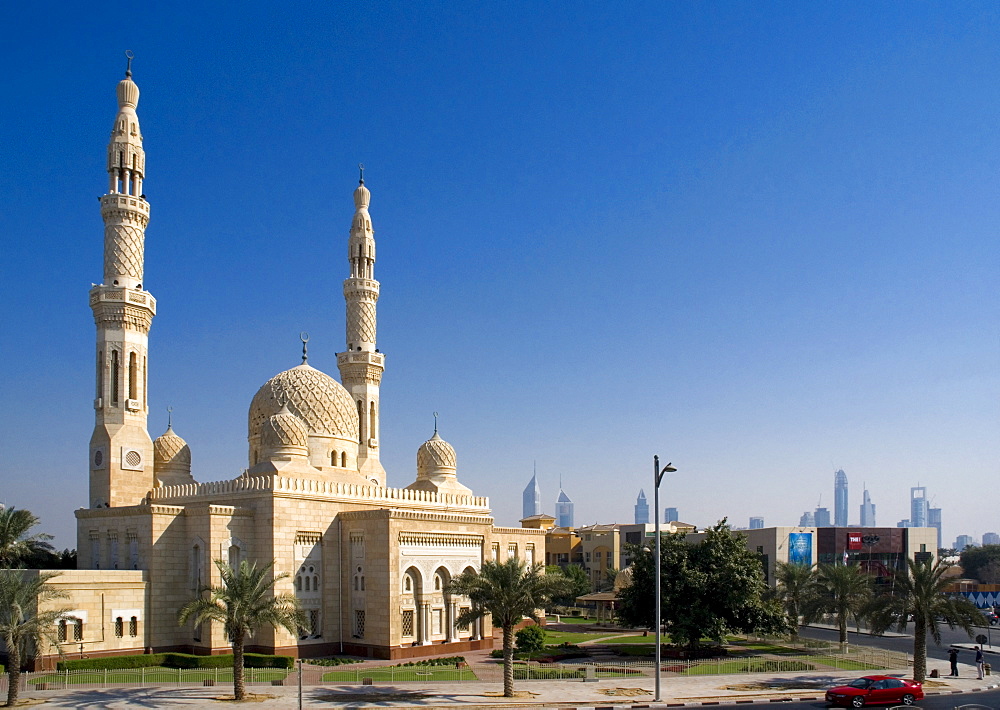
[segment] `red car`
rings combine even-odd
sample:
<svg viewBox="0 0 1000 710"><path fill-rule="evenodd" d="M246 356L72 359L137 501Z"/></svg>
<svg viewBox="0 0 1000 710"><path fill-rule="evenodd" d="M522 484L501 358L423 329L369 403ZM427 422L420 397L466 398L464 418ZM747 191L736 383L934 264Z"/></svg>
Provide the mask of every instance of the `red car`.
<svg viewBox="0 0 1000 710"><path fill-rule="evenodd" d="M851 706L857 708L872 704L912 705L914 701L923 699L924 695L921 683L883 675L874 675L860 678L845 685L832 688L826 692L826 701L833 705Z"/></svg>

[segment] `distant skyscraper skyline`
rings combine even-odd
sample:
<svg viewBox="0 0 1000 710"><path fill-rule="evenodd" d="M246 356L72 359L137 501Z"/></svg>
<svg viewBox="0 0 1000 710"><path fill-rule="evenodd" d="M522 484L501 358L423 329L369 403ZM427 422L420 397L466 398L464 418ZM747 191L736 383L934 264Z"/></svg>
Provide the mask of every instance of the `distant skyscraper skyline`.
<svg viewBox="0 0 1000 710"><path fill-rule="evenodd" d="M634 524L647 524L650 522L649 517L649 506L644 493L644 489L640 489L634 508Z"/></svg>
<svg viewBox="0 0 1000 710"><path fill-rule="evenodd" d="M533 469L533 474L528 484L525 488L522 495L522 518L527 518L532 516L541 514L541 495L537 480L537 471Z"/></svg>
<svg viewBox="0 0 1000 710"><path fill-rule="evenodd" d="M814 523L816 527L831 527L831 517L829 509L822 507L816 507L814 514Z"/></svg>
<svg viewBox="0 0 1000 710"><path fill-rule="evenodd" d="M764 525L764 518L759 516L751 516L749 519L749 529L763 529Z"/></svg>
<svg viewBox="0 0 1000 710"><path fill-rule="evenodd" d="M863 501L860 507L860 523L862 527L874 527L877 525L876 520L876 506L871 501L869 492L866 487L863 492Z"/></svg>
<svg viewBox="0 0 1000 710"><path fill-rule="evenodd" d="M960 552L969 546L977 546L977 544L974 537L969 535L959 535L956 539L954 547Z"/></svg>
<svg viewBox="0 0 1000 710"><path fill-rule="evenodd" d="M799 527L815 527L816 523L815 516L814 512L810 511L806 511L801 515L799 522Z"/></svg>
<svg viewBox="0 0 1000 710"><path fill-rule="evenodd" d="M560 489L556 504L556 522L558 527L574 527L574 503L563 490L560 483Z"/></svg>
<svg viewBox="0 0 1000 710"><path fill-rule="evenodd" d="M676 522L680 520L678 512L678 508L674 507L666 507L664 514L664 522Z"/></svg>
<svg viewBox="0 0 1000 710"><path fill-rule="evenodd" d="M848 527L849 496L848 479L843 469L839 469L835 473L834 510L834 524L838 527Z"/></svg>
<svg viewBox="0 0 1000 710"><path fill-rule="evenodd" d="M1000 544L1000 536L995 532L987 532L983 534L982 541L983 545L996 545Z"/></svg>

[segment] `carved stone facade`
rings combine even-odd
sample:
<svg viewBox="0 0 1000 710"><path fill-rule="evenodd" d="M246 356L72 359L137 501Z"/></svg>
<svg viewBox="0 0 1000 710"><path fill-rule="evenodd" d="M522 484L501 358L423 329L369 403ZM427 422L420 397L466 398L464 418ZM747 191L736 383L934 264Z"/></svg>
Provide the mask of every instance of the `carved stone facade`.
<svg viewBox="0 0 1000 710"><path fill-rule="evenodd" d="M139 94L129 72L118 88L119 110L108 151L109 193L101 199L106 228L104 282L89 293L97 331L94 433L90 445L90 501L77 512L79 569L62 573L57 582L70 596L57 604L72 607L58 645L93 656L177 649L201 653L223 652L230 645L218 625L177 626L176 612L205 586L221 582L214 560L236 565L243 560L274 563L276 572L289 574L275 589L297 596L311 623L297 634L263 629L251 640L249 650L309 656L352 653L388 659L492 647L489 620L461 628L455 620L470 601L447 593L447 581L489 559L544 560L544 531L494 527L488 501L458 482L456 451L436 434L419 449L417 477L407 487L389 487L380 461L379 388L386 361L375 342L379 284L374 278L375 245L369 207L370 193L362 181L354 192L355 209L348 240L349 278L344 282L348 346L337 357L341 383L304 362L271 378L253 397L248 414L248 468L238 478L198 483L192 475L192 450L171 426L154 442L147 431L148 334L157 303L142 285L144 234L150 208L141 191L146 171L136 110ZM58 651L49 647L41 659L51 666Z"/></svg>

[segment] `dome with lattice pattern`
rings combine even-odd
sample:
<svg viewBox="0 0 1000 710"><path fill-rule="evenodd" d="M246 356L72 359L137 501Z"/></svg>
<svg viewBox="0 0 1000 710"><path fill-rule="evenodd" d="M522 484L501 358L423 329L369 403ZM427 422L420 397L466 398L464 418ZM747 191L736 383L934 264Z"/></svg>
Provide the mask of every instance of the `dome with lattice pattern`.
<svg viewBox="0 0 1000 710"><path fill-rule="evenodd" d="M303 421L290 412L287 406L283 406L279 412L267 418L261 428L261 445L265 452L291 448L298 449L304 454L308 445L308 441L306 429Z"/></svg>
<svg viewBox="0 0 1000 710"><path fill-rule="evenodd" d="M186 469L189 473L191 465L191 451L186 441L175 433L172 427L168 427L167 431L153 441L154 455L154 470L179 469Z"/></svg>
<svg viewBox="0 0 1000 710"><path fill-rule="evenodd" d="M303 364L278 374L266 382L255 395L250 406L248 421L248 437L251 443L259 442L263 424L267 418L279 412L284 406L303 423L308 434L331 436L354 441L358 440L359 425L357 409L350 395L341 384L328 375L307 365Z"/></svg>
<svg viewBox="0 0 1000 710"><path fill-rule="evenodd" d="M457 456L454 448L435 432L432 438L422 444L417 453L417 467L418 477L447 473L455 473L457 466Z"/></svg>

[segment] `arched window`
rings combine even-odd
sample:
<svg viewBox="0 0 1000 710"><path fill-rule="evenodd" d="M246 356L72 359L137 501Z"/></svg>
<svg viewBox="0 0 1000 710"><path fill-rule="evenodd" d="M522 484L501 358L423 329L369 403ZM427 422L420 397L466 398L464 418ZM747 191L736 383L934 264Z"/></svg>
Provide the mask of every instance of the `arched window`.
<svg viewBox="0 0 1000 710"><path fill-rule="evenodd" d="M104 383L103 360L103 351L99 351L97 359L97 392L96 397L101 399L104 395Z"/></svg>
<svg viewBox="0 0 1000 710"><path fill-rule="evenodd" d="M359 585L360 581L357 575L355 575L353 582L355 592L359 590Z"/></svg>
<svg viewBox="0 0 1000 710"><path fill-rule="evenodd" d="M117 405L119 402L119 352L113 349L112 354L111 371L112 384L111 389L111 399L113 404Z"/></svg>
<svg viewBox="0 0 1000 710"><path fill-rule="evenodd" d="M335 451L331 451L330 458L331 466L337 466L338 459L337 452Z"/></svg>
<svg viewBox="0 0 1000 710"><path fill-rule="evenodd" d="M441 579L440 575L435 575L434 589L439 591L441 588Z"/></svg>
<svg viewBox="0 0 1000 710"><path fill-rule="evenodd" d="M361 591L365 591L365 577L363 574L360 579L360 587Z"/></svg>
<svg viewBox="0 0 1000 710"><path fill-rule="evenodd" d="M375 403L371 401L370 405L369 420L369 438L377 438L375 422L376 421L375 414Z"/></svg>
<svg viewBox="0 0 1000 710"><path fill-rule="evenodd" d="M129 356L129 394L128 398L133 400L137 398L137 381L138 377L137 366L137 357L135 352L131 352Z"/></svg>
<svg viewBox="0 0 1000 710"><path fill-rule="evenodd" d="M67 642L67 620L61 619L58 624L57 638L58 642Z"/></svg>
<svg viewBox="0 0 1000 710"><path fill-rule="evenodd" d="M317 592L319 588L318 575L314 575L313 578L313 590Z"/></svg>
<svg viewBox="0 0 1000 710"><path fill-rule="evenodd" d="M301 575L297 575L295 579L295 590L301 592L302 590L302 579Z"/></svg>
<svg viewBox="0 0 1000 710"><path fill-rule="evenodd" d="M310 577L311 576L307 575L304 578L304 591L310 591Z"/></svg>
<svg viewBox="0 0 1000 710"><path fill-rule="evenodd" d="M147 373L147 359L145 355L143 361L143 408L146 409L147 405L148 378Z"/></svg>
<svg viewBox="0 0 1000 710"><path fill-rule="evenodd" d="M410 575L406 575L404 579L404 591L408 592L412 592L412 579Z"/></svg>
<svg viewBox="0 0 1000 710"><path fill-rule="evenodd" d="M341 467L345 467L347 466L347 462L346 451L345 452L341 452L340 457L340 463Z"/></svg>
<svg viewBox="0 0 1000 710"><path fill-rule="evenodd" d="M359 422L359 439L362 444L365 439L364 431L365 415L362 401L358 399L357 403Z"/></svg>
<svg viewBox="0 0 1000 710"><path fill-rule="evenodd" d="M120 638L124 637L124 629L123 618L119 616L120 617L116 617L114 624L114 631L115 637Z"/></svg>
<svg viewBox="0 0 1000 710"><path fill-rule="evenodd" d="M129 635L136 638L138 630L138 621L136 616L131 616L129 623Z"/></svg>

